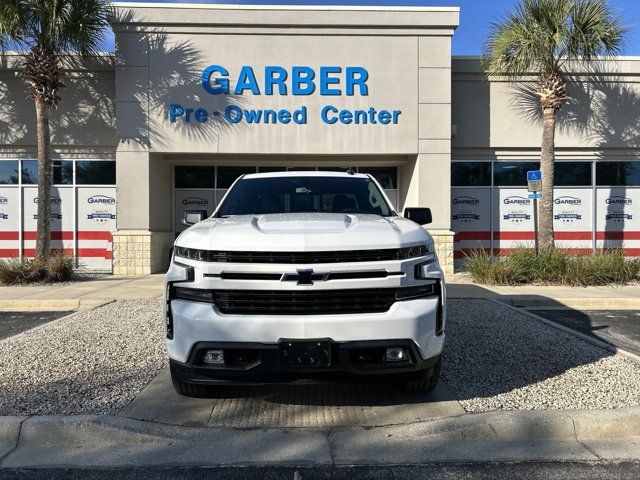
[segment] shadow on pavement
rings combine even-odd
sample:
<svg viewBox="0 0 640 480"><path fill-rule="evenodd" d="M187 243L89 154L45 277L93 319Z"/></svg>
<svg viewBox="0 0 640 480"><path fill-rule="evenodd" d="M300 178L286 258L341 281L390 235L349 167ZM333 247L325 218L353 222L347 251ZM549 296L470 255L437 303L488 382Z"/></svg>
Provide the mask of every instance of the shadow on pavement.
<svg viewBox="0 0 640 480"><path fill-rule="evenodd" d="M311 427L326 428L342 426L372 426L389 425L444 418L464 414L464 411L442 382L433 394L418 395L406 394L393 385L381 384L333 384L212 387L211 398L189 398L178 395L173 389L168 369L164 369L125 410L122 415L127 417L177 425L248 428L289 427Z"/></svg>
<svg viewBox="0 0 640 480"><path fill-rule="evenodd" d="M547 309L537 310L531 308L530 312L549 320L608 343L615 347L621 348L636 354L640 356L640 313L636 310L592 310L558 309Z"/></svg>

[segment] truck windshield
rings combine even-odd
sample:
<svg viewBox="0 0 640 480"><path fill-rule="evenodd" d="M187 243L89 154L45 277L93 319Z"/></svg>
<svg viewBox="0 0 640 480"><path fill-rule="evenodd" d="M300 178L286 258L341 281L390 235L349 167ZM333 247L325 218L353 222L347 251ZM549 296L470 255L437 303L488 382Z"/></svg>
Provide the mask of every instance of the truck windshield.
<svg viewBox="0 0 640 480"><path fill-rule="evenodd" d="M393 211L384 198L380 190L374 182L367 178L317 177L301 176L299 177L283 177L240 179L226 196L216 215L218 217L238 215L291 213L298 212L331 213L372 214L383 216L394 215Z"/></svg>

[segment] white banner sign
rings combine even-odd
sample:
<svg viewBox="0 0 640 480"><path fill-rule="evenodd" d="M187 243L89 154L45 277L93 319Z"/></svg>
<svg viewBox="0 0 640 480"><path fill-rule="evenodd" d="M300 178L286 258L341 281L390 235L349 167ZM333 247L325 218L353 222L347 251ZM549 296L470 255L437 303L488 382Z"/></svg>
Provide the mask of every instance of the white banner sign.
<svg viewBox="0 0 640 480"><path fill-rule="evenodd" d="M188 227L181 224L182 213L186 210L206 210L208 215L212 214L215 208L215 192L212 190L175 190L175 220L176 232L180 232L188 228Z"/></svg>
<svg viewBox="0 0 640 480"><path fill-rule="evenodd" d="M15 257L19 256L19 190L15 187L0 187L0 258Z"/></svg>

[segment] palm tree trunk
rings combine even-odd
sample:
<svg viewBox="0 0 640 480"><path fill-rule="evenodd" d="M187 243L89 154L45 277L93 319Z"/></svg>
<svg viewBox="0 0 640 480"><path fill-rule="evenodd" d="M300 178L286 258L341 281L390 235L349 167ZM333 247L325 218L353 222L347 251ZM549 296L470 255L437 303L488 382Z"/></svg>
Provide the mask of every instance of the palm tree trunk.
<svg viewBox="0 0 640 480"><path fill-rule="evenodd" d="M49 118L49 107L41 98L35 99L38 152L38 196L37 219L36 258L43 259L49 259L50 253L51 203L50 204L51 186L51 152Z"/></svg>
<svg viewBox="0 0 640 480"><path fill-rule="evenodd" d="M538 240L541 248L554 248L553 211L554 172L555 150L556 108L548 107L543 110L544 114L541 156L542 190L542 198L539 205L539 223Z"/></svg>

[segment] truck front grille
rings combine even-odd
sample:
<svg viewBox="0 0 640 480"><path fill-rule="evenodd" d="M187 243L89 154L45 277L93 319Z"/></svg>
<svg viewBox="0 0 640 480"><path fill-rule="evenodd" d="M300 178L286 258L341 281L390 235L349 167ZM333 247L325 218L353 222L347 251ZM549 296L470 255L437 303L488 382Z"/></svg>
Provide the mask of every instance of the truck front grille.
<svg viewBox="0 0 640 480"><path fill-rule="evenodd" d="M207 290L175 287L175 299L214 303L223 314L255 315L259 314L276 315L296 315L305 314L312 315L387 312L395 302L436 295L436 283L414 287L328 290Z"/></svg>
<svg viewBox="0 0 640 480"><path fill-rule="evenodd" d="M388 311L395 300L395 289L359 289L334 291L330 290L318 291L272 291L238 290L214 291L214 302L222 313L235 314L284 314L288 315L301 314L371 313Z"/></svg>

